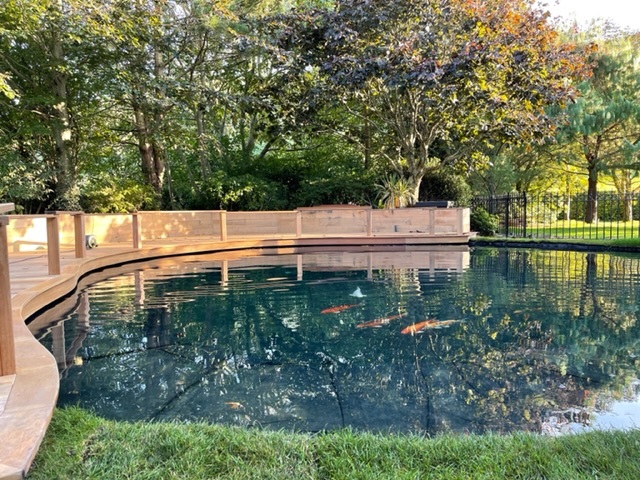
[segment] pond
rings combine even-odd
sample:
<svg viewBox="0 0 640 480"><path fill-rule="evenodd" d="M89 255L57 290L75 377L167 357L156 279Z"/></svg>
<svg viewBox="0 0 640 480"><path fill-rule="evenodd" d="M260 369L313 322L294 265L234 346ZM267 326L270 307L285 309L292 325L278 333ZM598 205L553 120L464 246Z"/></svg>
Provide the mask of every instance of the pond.
<svg viewBox="0 0 640 480"><path fill-rule="evenodd" d="M406 247L353 251L316 251L300 249L290 254L252 256L249 252L165 260L145 265L131 265L98 274L107 279L80 287L76 294L29 323L31 330L56 357L61 371L60 405L79 405L112 419L203 421L234 425L313 432L345 427L376 432L465 433L532 431L549 434L640 425L640 389L638 379L640 347L640 256L535 250Z"/></svg>

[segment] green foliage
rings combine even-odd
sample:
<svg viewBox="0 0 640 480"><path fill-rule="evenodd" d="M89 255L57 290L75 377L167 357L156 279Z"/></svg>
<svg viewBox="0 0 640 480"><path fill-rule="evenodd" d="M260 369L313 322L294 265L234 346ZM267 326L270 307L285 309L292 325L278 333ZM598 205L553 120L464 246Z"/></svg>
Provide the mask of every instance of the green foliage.
<svg viewBox="0 0 640 480"><path fill-rule="evenodd" d="M302 206L311 206L323 204L346 204L371 205L375 196L375 171L363 169L363 163L359 154L353 147L338 139L327 137L322 137L314 141L320 142L317 147L299 152L284 153L270 156L252 166L252 171L284 186L287 191L288 203L286 208L293 209Z"/></svg>
<svg viewBox="0 0 640 480"><path fill-rule="evenodd" d="M310 165L313 160L300 155L274 152L273 154L266 157L261 162L254 162L251 166L250 170L252 174L278 186L283 197L272 209L294 209L300 206L296 197L299 194L301 186L307 177L311 175L312 169Z"/></svg>
<svg viewBox="0 0 640 480"><path fill-rule="evenodd" d="M477 232L482 236L489 236L487 237L495 236L499 227L499 221L497 216L490 214L482 207L477 207L473 208L470 214L470 222L471 230Z"/></svg>
<svg viewBox="0 0 640 480"><path fill-rule="evenodd" d="M89 183L82 185L80 196L81 208L85 211L91 213L126 213L140 210L154 201L154 193L151 187L135 179L123 179L117 178L107 175L102 175L99 177L95 178Z"/></svg>
<svg viewBox="0 0 640 480"><path fill-rule="evenodd" d="M358 172L340 172L330 177L313 177L305 178L301 183L299 191L294 195L294 203L298 206L310 206L328 204L345 204L370 205L374 196L374 185L371 178Z"/></svg>
<svg viewBox="0 0 640 480"><path fill-rule="evenodd" d="M17 211L24 213L42 212L48 207L52 193L51 184L51 173L42 162L31 162L27 159L21 159L11 154L7 154L0 162L0 200L16 204Z"/></svg>
<svg viewBox="0 0 640 480"><path fill-rule="evenodd" d="M277 210L285 208L286 202L284 187L280 184L248 174L231 176L223 171L217 171L203 181L196 183L191 208L197 209L252 210Z"/></svg>
<svg viewBox="0 0 640 480"><path fill-rule="evenodd" d="M370 170L363 170L362 159L352 147L331 137L316 136L312 139L301 138L300 142L313 142L313 148L293 148L289 150L275 150L261 159L246 159L241 151L235 150L228 146L225 155L221 157L209 156L209 160L215 171L202 180L198 173L198 160L192 156L186 157L182 162L171 169L171 198L165 191L165 205L172 201L172 208L200 209L261 210L281 210L314 205L344 203L371 204L374 194L375 173Z"/></svg>
<svg viewBox="0 0 640 480"><path fill-rule="evenodd" d="M326 81L327 96L337 97L349 118L359 120L362 131L375 130L386 140L378 151L390 165L390 169L405 178L417 191L424 174L437 163L469 163L478 157L468 154L498 140L509 142L519 139L538 140L550 132L550 125L542 110L547 104L569 98L572 91L566 79L581 70L583 63L571 48L560 46L543 13L527 1L467 2L449 0L406 2L363 2L356 0L341 0L335 9L300 15L296 13L285 20L283 45L295 46L289 56L315 68ZM363 144L372 137L364 134Z"/></svg>
<svg viewBox="0 0 640 480"><path fill-rule="evenodd" d="M471 188L463 176L443 169L435 169L426 173L421 184L419 196L420 200L446 200L455 201L458 206L469 206L472 196Z"/></svg>
<svg viewBox="0 0 640 480"><path fill-rule="evenodd" d="M415 194L415 187L406 179L393 174L382 179L381 183L375 185L378 192L379 200L385 208L401 208L412 204L416 201Z"/></svg>
<svg viewBox="0 0 640 480"><path fill-rule="evenodd" d="M201 0L166 2L106 2L98 0L6 0L0 10L0 164L25 175L20 182L1 181L0 192L29 211L77 207L78 198L92 210L120 210L134 207L159 208L161 194L168 208L223 205L233 208L285 208L322 203L375 203L376 168L397 173L417 186L428 169L439 164L459 164L462 170L477 166L479 157L468 154L500 141L537 138L550 127L542 109L551 100L562 102L569 90L566 80L583 65L571 47L560 45L545 18L527 1L467 2L456 0L405 2L318 1L210 2ZM135 159L124 177L119 171L109 185L102 176L103 157ZM146 191L118 186L116 178L137 178L154 188L156 198L148 199ZM205 180L216 169L224 169L225 179ZM292 14L269 15L265 12L283 12L293 6ZM627 152L638 151L627 142Z"/></svg>
<svg viewBox="0 0 640 480"><path fill-rule="evenodd" d="M0 72L0 95L4 95L10 100L12 100L19 96L13 88L8 84L9 75Z"/></svg>

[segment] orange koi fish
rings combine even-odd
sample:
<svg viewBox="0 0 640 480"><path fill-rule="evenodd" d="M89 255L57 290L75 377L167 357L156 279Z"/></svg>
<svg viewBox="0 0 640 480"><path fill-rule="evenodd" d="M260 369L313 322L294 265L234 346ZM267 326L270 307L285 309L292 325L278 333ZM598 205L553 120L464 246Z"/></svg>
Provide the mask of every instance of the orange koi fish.
<svg viewBox="0 0 640 480"><path fill-rule="evenodd" d="M413 334L420 333L428 329L436 329L448 326L454 323L458 323L460 320L449 320L439 321L435 319L429 319L424 321L416 323L405 328L401 330L401 334Z"/></svg>
<svg viewBox="0 0 640 480"><path fill-rule="evenodd" d="M327 308L321 311L321 314L335 313L339 313L345 310L363 305L361 304L350 304L348 305L343 305Z"/></svg>
<svg viewBox="0 0 640 480"><path fill-rule="evenodd" d="M401 318L407 315L406 312L402 314L394 315L386 317L373 320L368 322L357 324L355 328L378 328L389 323L390 321Z"/></svg>

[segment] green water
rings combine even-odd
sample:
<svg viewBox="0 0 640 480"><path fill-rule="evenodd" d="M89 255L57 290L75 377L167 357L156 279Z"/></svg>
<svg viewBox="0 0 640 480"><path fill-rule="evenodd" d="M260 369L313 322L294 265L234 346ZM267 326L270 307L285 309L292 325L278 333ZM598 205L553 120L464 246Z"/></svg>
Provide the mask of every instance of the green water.
<svg viewBox="0 0 640 480"><path fill-rule="evenodd" d="M313 432L344 427L380 432L507 432L521 430L552 434L596 428L626 428L640 425L640 390L638 383L640 344L639 299L640 257L571 252L483 249L466 252L439 253L415 251L305 254L229 260L185 261L146 270L131 270L82 289L70 302L69 311L46 328L31 328L42 343L56 355L61 371L60 405L79 405L113 419L206 421L237 425ZM388 263L404 265L393 269Z"/></svg>

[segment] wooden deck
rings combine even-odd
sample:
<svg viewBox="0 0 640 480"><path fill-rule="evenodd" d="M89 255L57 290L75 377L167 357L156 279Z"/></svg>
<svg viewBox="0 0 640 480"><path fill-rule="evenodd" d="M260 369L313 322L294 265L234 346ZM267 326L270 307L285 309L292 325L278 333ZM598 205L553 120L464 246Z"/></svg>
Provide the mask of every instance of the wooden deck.
<svg viewBox="0 0 640 480"><path fill-rule="evenodd" d="M285 248L307 246L324 247L337 245L354 246L467 244L472 233L438 235L418 233L384 235L322 235L308 236L299 234L263 236L255 235L229 236L223 241L219 233L209 236L164 238L148 240L139 248L134 248L130 243L106 244L87 250L84 258L77 258L76 248L63 248L60 253L60 275L50 275L48 251L8 252L11 301L16 364L16 374L0 376L0 431L4 440L0 443L0 479L22 479L28 470L49 424L57 398L59 381L56 362L52 355L34 339L24 322L30 316L75 289L81 277L91 272L115 265L178 255L266 248Z"/></svg>

